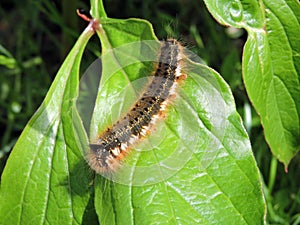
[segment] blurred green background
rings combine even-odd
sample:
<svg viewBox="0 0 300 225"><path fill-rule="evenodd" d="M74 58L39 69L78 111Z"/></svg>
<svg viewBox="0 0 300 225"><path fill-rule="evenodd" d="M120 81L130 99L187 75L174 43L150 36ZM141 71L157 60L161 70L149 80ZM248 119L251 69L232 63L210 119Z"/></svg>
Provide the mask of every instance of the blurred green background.
<svg viewBox="0 0 300 225"><path fill-rule="evenodd" d="M273 157L264 139L263 130L260 124L259 117L255 112L247 96L242 80L241 61L243 47L248 34L243 30L221 26L210 15L202 1L188 0L159 0L154 2L150 0L141 1L137 0L105 0L104 4L108 16L114 18L126 18L133 17L146 19L152 23L155 33L159 39L165 39L169 37L177 38L187 47L201 57L204 63L218 71L230 86L235 98L237 109L243 119L245 127L250 137L255 157L263 179L265 196L268 210L267 224L300 224L300 171L299 154L294 158L289 167L288 173L284 172L284 167ZM89 1L66 0L62 1L34 0L20 1L2 0L0 4L0 141L0 174L3 171L6 161L13 146L26 124L43 100L60 65L82 31L87 24L78 17L76 13L77 8L89 9ZM99 54L100 46L97 37L93 37L86 49L80 70L84 71Z"/></svg>

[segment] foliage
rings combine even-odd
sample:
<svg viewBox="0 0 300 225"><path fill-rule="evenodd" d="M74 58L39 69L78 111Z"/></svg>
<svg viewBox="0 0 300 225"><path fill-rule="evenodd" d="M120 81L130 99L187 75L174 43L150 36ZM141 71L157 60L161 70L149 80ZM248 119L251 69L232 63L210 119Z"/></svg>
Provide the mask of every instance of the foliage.
<svg viewBox="0 0 300 225"><path fill-rule="evenodd" d="M67 223L93 223L96 212L100 221L107 224L129 221L146 224L167 221L174 224L176 220L200 223L218 223L226 221L230 223L262 223L264 209L256 165L250 152L249 141L236 113L232 97L227 86L217 73L205 66L198 64L191 64L189 74L192 79L188 80L183 89L201 120L201 137L208 141L215 137L223 147L206 168L197 160L204 156L205 144L197 147L198 151L189 162L176 176L159 183L142 187L133 187L110 183L97 175L94 186L90 186L92 178L82 157L82 147L70 140L83 138L84 146L87 141L74 102L78 95L79 64L84 67L85 61L81 62L81 56L91 33L86 30L78 40L59 71L43 103L25 128L12 153L2 176L1 191L1 222L4 218L13 223L31 222L36 223L55 223L63 221ZM143 10L134 10L137 3L128 0L124 9L120 12L118 4L113 1L107 1L108 15L114 15L114 10L118 10L118 17L142 17L150 20L157 29L158 37L174 36L178 37L169 24L174 24L174 16L168 12L181 12L177 17L178 33L184 34L183 41L194 43L199 54L207 64L219 70L230 86L236 99L237 109L243 116L245 126L251 138L258 166L266 183L264 190L268 208L267 222L283 224L298 223L297 209L299 196L298 185L294 179L297 175L296 162L291 162L289 174L284 174L281 165L277 165L276 159L270 156L264 140L258 117L248 102L241 79L242 68L247 91L253 104L261 116L265 129L267 139L276 156L287 165L293 155L299 148L299 123L295 122L298 118L299 82L289 82L288 77L297 78L299 65L297 55L297 29L299 29L299 18L296 1L287 1L284 5L284 11L275 6L282 3L264 1L261 6L251 0L247 3L234 2L228 5L225 0L217 6L211 1L206 1L206 5L216 19L221 23L248 30L248 39L244 49L242 66L239 59L243 38L239 29L229 38L225 31L233 31L215 24L201 3L189 2L189 7L184 7L179 3L158 3L154 7L150 0L138 4ZM102 5L92 1L92 15L101 19L106 35L99 33L103 52L131 41L150 39L156 40L149 23L142 20L118 20L106 18ZM196 108L206 103L199 97L207 95L221 96L220 102L225 108L224 116L227 125L223 127L231 136L218 136L218 131L209 127L214 122L204 117L209 113L208 108ZM23 104L24 100L18 100L18 107L14 107L14 100L10 98L11 102L4 106L9 110L5 115L11 115L3 141L6 150L15 142L9 139L16 115L24 115ZM2 49L3 60L1 62L14 77L20 87L20 76L26 67L22 59L14 58L7 50ZM101 105L108 105L104 98L99 98L96 103L100 112L93 114L92 133L106 126L100 118L108 118L107 111L101 111ZM3 84L8 88L2 89L2 101L9 99L5 93L10 93L20 99L20 88L8 90L11 86L5 76ZM267 79L276 81L278 77L287 86L285 94L281 94L278 84L269 81L259 82L259 77L266 75ZM130 85L130 72L118 76L123 86ZM174 121L188 121L178 117L171 111L169 122L175 130ZM111 95L111 89L102 86L99 96ZM277 49L285 49L285 55L289 55L289 59L283 62ZM38 56L29 66L34 69L36 64L45 65ZM146 220L144 210L153 211L154 216ZM269 90L266 95L258 95L257 88ZM48 5L49 11L59 19L59 13ZM272 115L280 118L281 124L269 119ZM295 105L288 114L286 110L293 100ZM283 47L287 45L283 36L290 40L291 48ZM107 87L114 86L115 79L108 80ZM269 103L278 107L277 111L272 108L265 109ZM180 106L188 101L183 96L180 100ZM190 214L180 214L190 206ZM294 19L287 19L286 14L292 14ZM157 149L168 152L163 145ZM152 202L143 210L145 202L149 202ZM88 48L97 54L97 48ZM95 195L95 211L92 209ZM38 85L42 85L42 80L36 81ZM102 79L105 79L105 64ZM143 154L138 162L143 163ZM198 174L203 174L197 179L193 179ZM263 28L266 21L267 33ZM255 211L248 210L255 205ZM193 21L187 18L200 18ZM30 87L27 93L32 96ZM224 218L225 208L228 216ZM30 108L28 115L35 109ZM213 87L218 86L216 93ZM154 214L165 210L162 214ZM58 24L64 24L62 19ZM287 70L290 74L281 72ZM233 39L234 34L239 38ZM162 206L157 210L156 205Z"/></svg>

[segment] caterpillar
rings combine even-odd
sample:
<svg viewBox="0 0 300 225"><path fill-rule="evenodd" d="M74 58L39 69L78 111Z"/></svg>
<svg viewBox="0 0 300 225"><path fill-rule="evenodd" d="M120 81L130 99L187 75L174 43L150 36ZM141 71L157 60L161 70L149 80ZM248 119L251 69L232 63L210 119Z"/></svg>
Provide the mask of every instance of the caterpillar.
<svg viewBox="0 0 300 225"><path fill-rule="evenodd" d="M158 119L163 117L163 114L172 97L175 96L176 91L176 87L181 80L186 78L186 75L182 71L183 48L179 42L174 39L169 39L166 41L162 41L160 47L158 61L155 67L149 83L138 99L127 113L103 132L99 134L97 138L89 145L90 149L87 158L88 163L95 172L101 174L106 174L117 170L121 162L135 143L150 132L151 128L155 124Z"/></svg>

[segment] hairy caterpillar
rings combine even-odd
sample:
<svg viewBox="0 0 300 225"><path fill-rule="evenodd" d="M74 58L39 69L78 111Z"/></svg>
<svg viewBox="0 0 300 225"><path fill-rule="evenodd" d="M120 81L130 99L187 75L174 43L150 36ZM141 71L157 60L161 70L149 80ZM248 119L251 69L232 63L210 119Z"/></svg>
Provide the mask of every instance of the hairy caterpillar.
<svg viewBox="0 0 300 225"><path fill-rule="evenodd" d="M130 148L140 139L148 134L151 128L161 116L171 98L175 93L175 89L179 81L180 80L185 78L185 76L182 72L182 67L181 63L183 58L182 47L179 42L174 39L169 39L166 41L161 42L160 51L157 64L150 81L140 97L126 115L122 117L104 132L99 135L90 145L90 150L87 157L87 161L92 169L101 174L115 171L125 155L128 153Z"/></svg>

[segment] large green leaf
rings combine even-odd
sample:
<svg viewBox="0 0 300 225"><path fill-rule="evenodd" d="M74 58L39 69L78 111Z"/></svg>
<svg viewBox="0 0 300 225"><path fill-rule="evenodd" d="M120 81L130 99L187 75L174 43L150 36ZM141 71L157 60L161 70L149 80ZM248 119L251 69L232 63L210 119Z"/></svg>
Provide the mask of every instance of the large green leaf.
<svg viewBox="0 0 300 225"><path fill-rule="evenodd" d="M74 99L76 99L78 94L78 85L79 67L83 51L93 32L89 26L80 37L58 72L56 77L43 103L29 122L17 142L8 160L1 179L0 206L0 224L82 224L83 216L90 197L88 172L84 168L85 164L82 155L81 149L75 140L79 139L76 130L82 133L82 127L81 123L78 119L74 105Z"/></svg>
<svg viewBox="0 0 300 225"><path fill-rule="evenodd" d="M205 0L207 6L212 15L220 22L224 24L240 28L245 28L248 32L248 39L244 48L243 59L243 72L244 80L248 94L255 108L260 115L266 138L273 153L287 167L290 161L300 148L300 122L299 118L300 110L300 84L299 80L300 62L300 40L299 36L300 30L299 22L300 18L300 6L298 1L294 0L289 0L285 1L279 0L265 0L261 2L252 0L244 1L213 1Z"/></svg>
<svg viewBox="0 0 300 225"><path fill-rule="evenodd" d="M264 224L265 207L261 187L260 176L251 149L249 140L236 109L232 95L228 86L220 76L212 69L192 61L185 59L184 71L187 75L187 79L181 83L176 99L169 106L164 120L159 122L151 134L134 147L118 172L105 178L97 175L95 179L95 207L101 224ZM149 22L137 19L119 20L101 17L101 28L98 33L102 44L102 75L91 124L91 142L95 139L98 133L104 130L128 110L146 84L138 81L151 74L154 67L149 61L154 60L152 53L157 52L158 43ZM148 54L145 60L141 55L145 54L145 48Z"/></svg>

